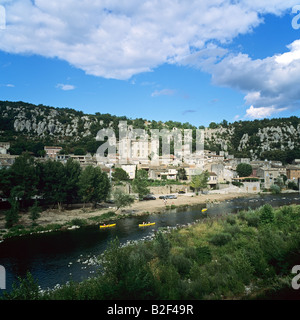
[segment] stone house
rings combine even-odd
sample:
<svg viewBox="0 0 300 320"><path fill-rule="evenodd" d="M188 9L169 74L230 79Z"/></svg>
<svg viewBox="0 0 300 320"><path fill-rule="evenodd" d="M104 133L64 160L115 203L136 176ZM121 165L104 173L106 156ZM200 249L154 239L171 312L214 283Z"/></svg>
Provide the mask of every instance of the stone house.
<svg viewBox="0 0 300 320"><path fill-rule="evenodd" d="M56 157L62 149L62 147L49 146L45 146L44 149L46 153L46 157L48 157L55 160L56 158Z"/></svg>
<svg viewBox="0 0 300 320"><path fill-rule="evenodd" d="M10 149L10 143L8 142L0 142L0 153L1 155L5 155L8 154L8 150Z"/></svg>
<svg viewBox="0 0 300 320"><path fill-rule="evenodd" d="M283 167L276 167L264 166L266 167L261 167L257 169L257 177L259 177L262 181L265 188L268 189L274 184L276 183L281 176L286 175L286 169Z"/></svg>
<svg viewBox="0 0 300 320"><path fill-rule="evenodd" d="M296 180L296 182L299 178L300 180L300 166L290 165L286 167L286 174L288 179L291 180Z"/></svg>

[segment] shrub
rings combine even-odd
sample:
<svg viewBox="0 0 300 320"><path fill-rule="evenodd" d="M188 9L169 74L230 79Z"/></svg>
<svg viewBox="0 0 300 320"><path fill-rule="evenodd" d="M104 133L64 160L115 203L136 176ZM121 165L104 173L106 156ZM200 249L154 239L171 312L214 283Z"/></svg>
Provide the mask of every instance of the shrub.
<svg viewBox="0 0 300 320"><path fill-rule="evenodd" d="M85 220L77 218L76 218L72 220L71 221L71 225L79 226L83 226L87 224L87 222Z"/></svg>
<svg viewBox="0 0 300 320"><path fill-rule="evenodd" d="M268 224L268 223L272 223L274 219L274 214L272 206L268 204L267 204L263 206L260 211L260 222Z"/></svg>
<svg viewBox="0 0 300 320"><path fill-rule="evenodd" d="M183 276L188 274L191 268L192 264L190 260L188 258L181 254L171 255L171 262L181 276L182 274Z"/></svg>
<svg viewBox="0 0 300 320"><path fill-rule="evenodd" d="M249 227L256 227L256 229L259 225L260 219L260 217L256 215L254 215L250 214L252 215L247 215L246 218L247 223Z"/></svg>
<svg viewBox="0 0 300 320"><path fill-rule="evenodd" d="M219 233L214 235L210 240L209 242L214 245L217 246L222 246L226 244L232 240L232 238L231 234L223 232L224 233Z"/></svg>
<svg viewBox="0 0 300 320"><path fill-rule="evenodd" d="M201 246L203 247L198 247L196 248L197 254L197 260L199 264L204 264L210 262L212 259L212 255L209 247L207 246Z"/></svg>
<svg viewBox="0 0 300 320"><path fill-rule="evenodd" d="M274 194L278 194L282 191L281 190L280 186L276 185L272 185L270 188L271 193Z"/></svg>
<svg viewBox="0 0 300 320"><path fill-rule="evenodd" d="M231 216L227 218L226 221L227 223L231 225L235 225L236 223L236 219L233 217Z"/></svg>
<svg viewBox="0 0 300 320"><path fill-rule="evenodd" d="M229 234L233 237L234 237L241 232L241 231L238 225L227 225L226 227L225 225L224 232Z"/></svg>
<svg viewBox="0 0 300 320"><path fill-rule="evenodd" d="M15 282L12 287L13 287L11 292L9 293L4 292L4 299L11 300L35 300L39 299L40 296L39 291L39 287L37 282L29 272L28 271L25 278L18 277L18 283Z"/></svg>
<svg viewBox="0 0 300 320"><path fill-rule="evenodd" d="M294 181L290 181L289 183L288 181L288 189L297 190L298 190L298 186L297 185Z"/></svg>
<svg viewBox="0 0 300 320"><path fill-rule="evenodd" d="M166 261L169 257L171 248L171 244L167 238L162 232L158 232L155 237L154 242L154 249L156 254L159 258L162 261Z"/></svg>

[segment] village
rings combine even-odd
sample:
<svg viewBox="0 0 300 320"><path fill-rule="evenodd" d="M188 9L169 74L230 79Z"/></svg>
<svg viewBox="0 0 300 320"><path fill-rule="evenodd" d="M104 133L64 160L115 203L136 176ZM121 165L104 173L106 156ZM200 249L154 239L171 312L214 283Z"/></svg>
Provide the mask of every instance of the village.
<svg viewBox="0 0 300 320"><path fill-rule="evenodd" d="M208 171L209 175L206 193L213 194L248 193L259 193L265 191L270 191L272 186L277 185L282 189L288 189L299 190L300 172L300 159L295 159L292 164L284 165L281 161L253 160L249 158L236 158L224 151L216 152L208 150L204 150L200 153L185 153L184 161L172 154L160 156L155 163L151 161L149 156L151 143L146 141L141 141L137 140L126 141L126 146L123 142L120 148L126 148L131 151L126 159L118 153L114 156L108 155L104 157L100 157L96 154L77 155L73 154L61 154L62 147L54 146L44 146L44 157L36 158L39 161L46 161L50 159L64 163L70 158L79 162L81 167L84 168L90 165L99 167L111 177L117 168L121 168L127 173L130 180L136 179L137 170L144 169L148 174L148 179L152 181L160 181L164 182L161 187L150 188L155 194L176 193L188 193L190 190L189 184L195 176L204 171ZM9 154L10 143L0 143L0 168L10 167L18 156ZM247 176L239 176L237 170L238 165L242 163L252 166L252 173ZM126 192L131 193L130 187L126 187Z"/></svg>

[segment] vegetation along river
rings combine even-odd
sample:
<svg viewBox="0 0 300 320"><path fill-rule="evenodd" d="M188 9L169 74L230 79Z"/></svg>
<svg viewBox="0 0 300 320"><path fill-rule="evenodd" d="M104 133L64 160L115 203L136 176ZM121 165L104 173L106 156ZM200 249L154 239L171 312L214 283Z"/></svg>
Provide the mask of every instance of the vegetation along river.
<svg viewBox="0 0 300 320"><path fill-rule="evenodd" d="M255 195L249 198L240 198L215 204L208 204L206 213L202 213L203 205L186 209L174 209L162 214L154 214L147 216L133 216L116 221L116 227L101 229L97 226L82 227L76 230L64 231L32 235L8 239L0 244L0 264L6 268L6 287L9 292L18 276L24 277L29 270L42 289L53 288L57 285L66 283L71 280L80 281L94 275L98 267L95 262L97 257L106 249L110 241L117 237L122 245L134 241L151 239L159 228L177 227L189 224L208 216L212 216L237 212L249 208L254 209L268 203L275 207L290 204L300 204L300 196L296 193L292 194L266 195ZM137 226L144 221L156 222L155 226L141 227Z"/></svg>

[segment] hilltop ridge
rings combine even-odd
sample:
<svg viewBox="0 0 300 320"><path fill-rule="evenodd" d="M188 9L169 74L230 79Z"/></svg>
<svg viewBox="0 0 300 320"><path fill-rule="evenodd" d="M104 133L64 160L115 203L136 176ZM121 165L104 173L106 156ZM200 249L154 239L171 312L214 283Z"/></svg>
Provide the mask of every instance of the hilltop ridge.
<svg viewBox="0 0 300 320"><path fill-rule="evenodd" d="M217 152L223 151L238 157L248 157L252 159L275 159L287 164L296 158L300 158L300 118L296 117L267 119L250 121L237 121L229 124L225 119L219 124L212 122L207 129L200 122L198 127L194 126L189 123L176 122L171 120L166 122L142 119L143 118L131 119L125 116L115 116L108 113L101 113L89 114L69 108L56 108L42 105L38 105L22 102L0 101L0 140L11 143L10 154L19 154L26 150L32 152L36 155L47 145L58 145L63 147L64 151L71 152L80 149L84 152L95 153L101 142L97 142L95 138L100 129L112 127L118 136L118 125L120 121L125 121L134 128L146 129L167 129L171 130L175 127L179 129L190 129L194 130L201 128L205 130L205 148Z"/></svg>

